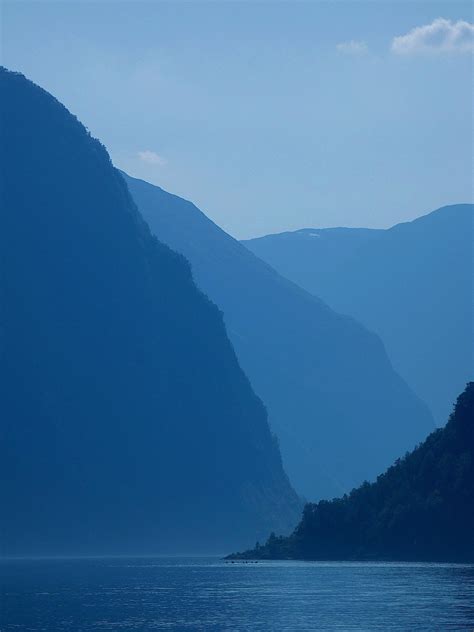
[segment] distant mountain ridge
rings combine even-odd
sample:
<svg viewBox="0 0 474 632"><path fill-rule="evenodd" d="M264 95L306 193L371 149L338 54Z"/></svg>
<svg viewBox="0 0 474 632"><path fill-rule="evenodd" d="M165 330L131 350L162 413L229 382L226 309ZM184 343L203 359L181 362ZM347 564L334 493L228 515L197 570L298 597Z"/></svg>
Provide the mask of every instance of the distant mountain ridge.
<svg viewBox="0 0 474 632"><path fill-rule="evenodd" d="M353 320L335 313L323 302L281 276L237 241L218 227L191 203L146 182L123 175L138 207L154 234L190 261L196 284L220 307L240 364L268 408L270 422L279 439L285 468L297 491L312 499L341 494L366 479L374 477L400 454L411 448L435 426L426 408L392 369L379 339Z"/></svg>
<svg viewBox="0 0 474 632"><path fill-rule="evenodd" d="M342 228L332 229L306 229L244 241L244 245L289 279L321 298L338 311L352 316L380 335L395 368L433 411L438 424L443 424L449 413L451 403L466 382L474 377L474 320L472 280L474 276L474 204L459 204L441 208L413 221L397 225L387 230Z"/></svg>
<svg viewBox="0 0 474 632"><path fill-rule="evenodd" d="M70 555L222 552L232 542L242 542L257 529L260 533L274 524L289 530L295 523L301 504L284 473L277 444L268 427L266 412L238 364L218 309L195 287L187 261L154 238L136 208L121 175L114 168L104 147L52 96L20 75L0 68L0 299L0 541L3 555Z"/></svg>
<svg viewBox="0 0 474 632"><path fill-rule="evenodd" d="M290 537L276 537L273 533L264 545L243 553L229 556L238 559L380 560L474 562L474 383L469 383L458 399L455 409L445 427L434 432L410 454L399 460L372 484L365 484L343 498L306 505L300 524Z"/></svg>

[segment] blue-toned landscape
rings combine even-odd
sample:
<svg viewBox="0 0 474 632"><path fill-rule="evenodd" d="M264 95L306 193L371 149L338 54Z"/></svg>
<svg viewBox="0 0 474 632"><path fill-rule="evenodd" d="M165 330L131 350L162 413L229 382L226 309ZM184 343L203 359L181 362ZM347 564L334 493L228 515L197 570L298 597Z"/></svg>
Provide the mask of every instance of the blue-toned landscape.
<svg viewBox="0 0 474 632"><path fill-rule="evenodd" d="M209 558L121 559L106 559L14 561L2 568L9 580L2 579L4 594L3 613L5 630L54 631L166 630L179 631L196 630L225 631L246 630L266 631L349 630L471 630L474 613L474 568L468 565L399 563L263 562L256 564L232 564Z"/></svg>
<svg viewBox="0 0 474 632"><path fill-rule="evenodd" d="M152 631L473 630L474 624L474 242L472 90L474 27L469 3L325 2L8 2L1 4L0 133L0 632Z"/></svg>

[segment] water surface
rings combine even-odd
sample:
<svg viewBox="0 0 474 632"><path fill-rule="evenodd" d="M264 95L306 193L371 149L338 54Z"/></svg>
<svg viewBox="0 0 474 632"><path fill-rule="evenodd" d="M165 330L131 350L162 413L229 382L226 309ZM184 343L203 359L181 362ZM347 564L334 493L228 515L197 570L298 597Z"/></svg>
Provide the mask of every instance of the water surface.
<svg viewBox="0 0 474 632"><path fill-rule="evenodd" d="M383 631L390 630L417 631L474 630L474 566L438 564L275 562L261 562L257 564L229 563L216 559L204 558L104 558L75 560L21 560L0 562L1 584L0 631L94 632L105 631L127 632L161 630L180 631L248 631L263 632L333 630Z"/></svg>

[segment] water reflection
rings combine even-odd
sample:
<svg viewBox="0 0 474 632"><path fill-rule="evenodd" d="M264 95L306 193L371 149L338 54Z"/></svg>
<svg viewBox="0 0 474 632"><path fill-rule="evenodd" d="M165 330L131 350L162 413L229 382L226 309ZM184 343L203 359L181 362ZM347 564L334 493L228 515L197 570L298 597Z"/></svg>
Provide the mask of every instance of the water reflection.
<svg viewBox="0 0 474 632"><path fill-rule="evenodd" d="M27 561L3 562L0 567L3 593L0 614L2 632L19 630L56 632L122 630L126 632L156 630L256 631L373 630L472 630L474 626L474 567L458 565L273 562L254 564L230 564L214 559L91 559L87 560Z"/></svg>

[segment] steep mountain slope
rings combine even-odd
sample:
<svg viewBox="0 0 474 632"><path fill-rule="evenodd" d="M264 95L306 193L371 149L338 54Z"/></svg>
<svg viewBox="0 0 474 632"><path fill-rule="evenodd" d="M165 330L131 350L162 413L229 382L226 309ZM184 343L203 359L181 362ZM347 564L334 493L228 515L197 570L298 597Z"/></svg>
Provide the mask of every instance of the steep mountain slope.
<svg viewBox="0 0 474 632"><path fill-rule="evenodd" d="M289 538L278 538L272 535L264 546L230 557L245 558L342 559L383 559L474 562L474 383L469 383L457 402L454 412L445 427L434 432L414 451L397 462L373 484L366 484L343 498L306 505L300 524Z"/></svg>
<svg viewBox="0 0 474 632"><path fill-rule="evenodd" d="M214 224L192 204L145 182L127 177L126 181L139 209L155 234L166 243L189 259L197 284L221 309L240 363L255 389L268 407L270 422L279 437L285 468L297 490L310 499L343 493L389 465L397 455L412 447L433 428L432 421L427 410L393 370L378 338L351 319L336 314L322 302L283 278Z"/></svg>
<svg viewBox="0 0 474 632"><path fill-rule="evenodd" d="M467 380L474 376L473 290L474 264L474 205L447 206L414 221L398 225L388 230L348 229L308 229L246 241L245 245L286 277L328 302L334 309L352 316L380 335L395 368L432 410L438 423L445 423L452 402Z"/></svg>
<svg viewBox="0 0 474 632"><path fill-rule="evenodd" d="M271 524L293 525L300 503L283 471L277 444L270 434L265 410L238 364L218 309L195 287L187 261L154 238L135 208L121 175L113 167L106 151L58 101L22 76L0 69L0 144L1 202L0 225L0 470L1 542L3 554L122 553L223 551L223 547Z"/></svg>

